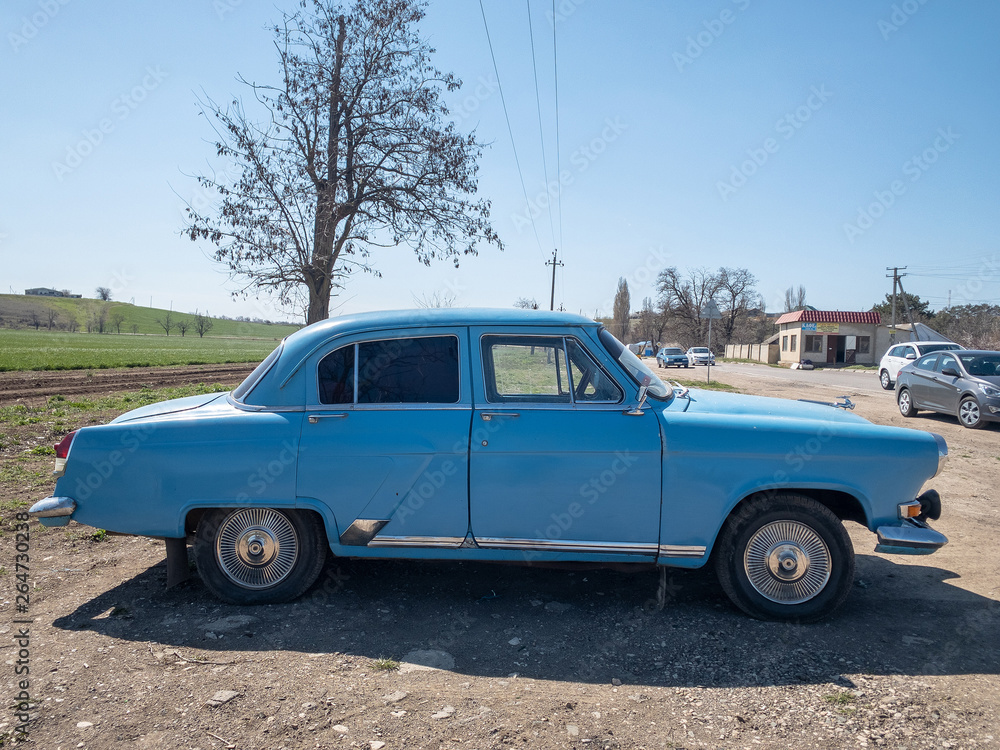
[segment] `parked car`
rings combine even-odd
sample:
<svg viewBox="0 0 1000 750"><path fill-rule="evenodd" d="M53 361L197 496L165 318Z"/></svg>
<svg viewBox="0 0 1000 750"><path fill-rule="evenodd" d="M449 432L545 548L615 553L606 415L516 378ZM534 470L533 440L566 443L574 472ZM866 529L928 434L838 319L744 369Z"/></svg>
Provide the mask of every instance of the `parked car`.
<svg viewBox="0 0 1000 750"><path fill-rule="evenodd" d="M992 421L1000 421L1000 352L980 350L941 351L926 355L900 370L896 387L896 397L900 412L905 417L913 417L922 409L953 415L967 428L980 428Z"/></svg>
<svg viewBox="0 0 1000 750"><path fill-rule="evenodd" d="M688 357L684 350L678 347L662 347L656 355L657 364L659 368L668 368L673 366L686 368L689 367L689 362Z"/></svg>
<svg viewBox="0 0 1000 750"><path fill-rule="evenodd" d="M955 342L935 341L909 342L891 347L881 359L879 365L879 378L882 389L892 390L896 381L900 369L914 361L919 357L934 352L946 350L960 350L965 348Z"/></svg>
<svg viewBox="0 0 1000 750"><path fill-rule="evenodd" d="M948 454L943 438L926 432L877 425L835 406L669 386L599 324L579 316L553 312L440 309L351 315L313 324L289 336L233 391L167 401L129 411L105 425L87 426L67 435L56 448L56 492L29 509L47 527L73 521L118 533L166 538L168 583L186 574L188 537L202 581L221 600L249 604L292 601L314 584L328 554L356 558L399 558L520 563L635 563L694 568L711 564L731 601L754 617L805 622L827 616L845 600L854 582L854 551L843 521L857 521L876 535L878 552L929 554L948 541L926 524L941 513L937 493L919 489L940 471Z"/></svg>
<svg viewBox="0 0 1000 750"><path fill-rule="evenodd" d="M690 365L715 365L715 355L706 347L692 347L687 350L686 356Z"/></svg>

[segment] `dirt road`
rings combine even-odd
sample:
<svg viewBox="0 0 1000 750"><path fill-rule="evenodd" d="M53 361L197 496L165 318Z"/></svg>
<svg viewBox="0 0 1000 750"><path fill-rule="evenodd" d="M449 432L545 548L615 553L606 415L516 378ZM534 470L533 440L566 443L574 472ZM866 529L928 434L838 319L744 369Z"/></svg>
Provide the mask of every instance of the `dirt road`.
<svg viewBox="0 0 1000 750"><path fill-rule="evenodd" d="M1000 430L968 431L944 416L903 420L889 394L858 391L850 394L859 414L877 422L937 431L948 439L952 462L932 484L944 496L944 516L936 525L952 542L932 557L904 558L874 554L874 535L854 525L850 528L858 558L855 587L845 609L831 620L810 627L757 622L733 610L709 572L671 572L666 580L666 608L656 611L657 572L566 571L473 564L333 561L314 590L292 605L241 608L218 603L196 579L166 592L162 542L124 537L93 538L94 529L73 525L64 531L30 526L31 595L28 626L15 623L14 532L9 527L2 538L3 678L5 706L17 703L18 628L30 629L31 724L27 747L50 748L501 748L955 748L996 747L1000 739L1000 555L996 554L1000 517L993 498L1000 483ZM835 399L845 388L762 381L720 368L712 375L748 391L791 398ZM14 730L16 711L0 715L0 737ZM1 488L6 499L24 491L8 483Z"/></svg>

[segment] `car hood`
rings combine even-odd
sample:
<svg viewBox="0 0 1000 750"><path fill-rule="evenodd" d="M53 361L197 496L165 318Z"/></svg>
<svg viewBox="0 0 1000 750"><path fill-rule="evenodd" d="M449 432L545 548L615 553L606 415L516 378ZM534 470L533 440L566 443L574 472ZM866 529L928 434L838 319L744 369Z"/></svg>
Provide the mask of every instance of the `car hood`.
<svg viewBox="0 0 1000 750"><path fill-rule="evenodd" d="M974 376L969 378L973 382L982 382L991 385L995 387L1000 387L1000 376Z"/></svg>
<svg viewBox="0 0 1000 750"><path fill-rule="evenodd" d="M670 413L681 411L691 414L702 413L719 415L761 416L814 421L818 420L826 422L835 421L853 423L867 423L867 420L847 410L823 404L777 398L745 395L691 388L685 397L676 396L665 410Z"/></svg>
<svg viewBox="0 0 1000 750"><path fill-rule="evenodd" d="M205 394L160 402L137 408L127 412L114 419L111 424L126 422L195 409L213 402L219 399L224 399L227 393L221 393Z"/></svg>

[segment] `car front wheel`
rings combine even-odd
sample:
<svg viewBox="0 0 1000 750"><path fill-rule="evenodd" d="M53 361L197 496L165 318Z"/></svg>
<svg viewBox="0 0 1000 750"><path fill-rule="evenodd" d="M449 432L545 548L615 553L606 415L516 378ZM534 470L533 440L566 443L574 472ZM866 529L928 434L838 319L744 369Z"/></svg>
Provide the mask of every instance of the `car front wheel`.
<svg viewBox="0 0 1000 750"><path fill-rule="evenodd" d="M812 622L829 616L843 604L851 590L854 574L854 551L849 537L842 523L829 509L811 498L793 494L778 494L773 496L761 496L747 502L725 525L718 541L715 556L716 571L722 587L734 604L748 614L759 619L798 622Z"/></svg>
<svg viewBox="0 0 1000 750"><path fill-rule="evenodd" d="M199 573L206 587L218 598L233 604L270 604L290 601L301 595L315 582L324 564L327 547L321 524L312 513L254 507L231 509L215 509L207 511L198 524L195 546L195 559Z"/></svg>
<svg viewBox="0 0 1000 750"><path fill-rule="evenodd" d="M883 369L880 373L880 383L881 387L885 390L892 390L893 384L888 372L888 371Z"/></svg>
<svg viewBox="0 0 1000 750"><path fill-rule="evenodd" d="M985 421L983 418L980 405L974 397L969 396L962 400L959 407L958 417L960 422L964 427L972 429L979 429L985 426Z"/></svg>
<svg viewBox="0 0 1000 750"><path fill-rule="evenodd" d="M904 388L899 393L897 397L897 404L900 412L903 417L908 418L916 416L917 410L913 404L911 393L908 389Z"/></svg>

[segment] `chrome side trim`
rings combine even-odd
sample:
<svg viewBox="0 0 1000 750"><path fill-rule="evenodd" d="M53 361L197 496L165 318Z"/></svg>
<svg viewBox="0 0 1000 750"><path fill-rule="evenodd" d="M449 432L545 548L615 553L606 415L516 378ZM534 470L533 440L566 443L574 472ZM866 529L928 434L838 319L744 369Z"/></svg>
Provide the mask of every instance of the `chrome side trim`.
<svg viewBox="0 0 1000 750"><path fill-rule="evenodd" d="M67 497L48 497L37 502L29 508L29 513L38 518L43 518L69 516L75 511L76 504L74 499Z"/></svg>
<svg viewBox="0 0 1000 750"><path fill-rule="evenodd" d="M948 449L947 444L943 436L935 433L931 433L937 443L938 453L938 460L937 469L932 478L938 476L944 469L947 465L948 461Z"/></svg>
<svg viewBox="0 0 1000 750"><path fill-rule="evenodd" d="M462 546L466 537L413 536L377 536L366 545L370 547L434 547L457 548Z"/></svg>
<svg viewBox="0 0 1000 750"><path fill-rule="evenodd" d="M341 535L339 540L342 545L349 546L366 546L385 525L389 523L389 519L356 519Z"/></svg>
<svg viewBox="0 0 1000 750"><path fill-rule="evenodd" d="M547 551L587 552L613 554L642 554L653 555L657 553L657 544L633 543L595 542L572 540L529 539L481 537L475 537L480 548L521 549L527 549Z"/></svg>
<svg viewBox="0 0 1000 750"><path fill-rule="evenodd" d="M659 556L668 557L693 558L699 558L704 556L707 548L705 546L691 545L659 545Z"/></svg>

